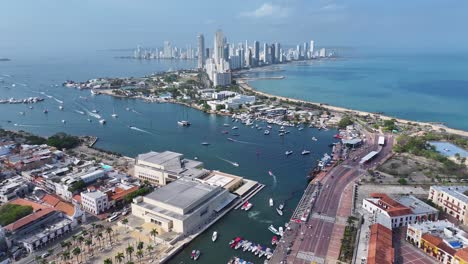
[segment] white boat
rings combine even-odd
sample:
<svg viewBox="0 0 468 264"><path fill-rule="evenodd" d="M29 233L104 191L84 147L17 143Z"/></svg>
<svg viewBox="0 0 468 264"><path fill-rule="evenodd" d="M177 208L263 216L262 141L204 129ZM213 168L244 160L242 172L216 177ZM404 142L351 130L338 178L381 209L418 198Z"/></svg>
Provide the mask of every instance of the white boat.
<svg viewBox="0 0 468 264"><path fill-rule="evenodd" d="M303 127L299 127L298 130L298 131L302 131L304 128Z"/></svg>
<svg viewBox="0 0 468 264"><path fill-rule="evenodd" d="M113 118L117 118L118 116L118 115L114 113L111 115Z"/></svg>
<svg viewBox="0 0 468 264"><path fill-rule="evenodd" d="M264 135L269 135L270 133L270 131L269 130L265 130L264 133Z"/></svg>
<svg viewBox="0 0 468 264"><path fill-rule="evenodd" d="M232 129L233 130L235 130L239 128L237 126L233 126Z"/></svg>
<svg viewBox="0 0 468 264"><path fill-rule="evenodd" d="M269 205L270 207L274 206L274 202L272 198L270 198L269 201Z"/></svg>
<svg viewBox="0 0 468 264"><path fill-rule="evenodd" d="M285 135L282 131L281 133L280 131L279 136L284 136Z"/></svg>
<svg viewBox="0 0 468 264"><path fill-rule="evenodd" d="M312 141L317 141L318 139L316 137L312 137Z"/></svg>
<svg viewBox="0 0 468 264"><path fill-rule="evenodd" d="M25 112L19 112L20 115L25 115Z"/></svg>
<svg viewBox="0 0 468 264"><path fill-rule="evenodd" d="M285 209L284 208L284 204L280 204L278 208L281 210Z"/></svg>
<svg viewBox="0 0 468 264"><path fill-rule="evenodd" d="M225 127L229 127L230 125L231 124L224 123L223 126Z"/></svg>
<svg viewBox="0 0 468 264"><path fill-rule="evenodd" d="M290 150L291 151L286 151L285 154L287 156L292 154L294 152Z"/></svg>
<svg viewBox="0 0 468 264"><path fill-rule="evenodd" d="M281 216L283 215L283 211L281 209L277 208L276 209L277 213Z"/></svg>
<svg viewBox="0 0 468 264"><path fill-rule="evenodd" d="M214 243L217 239L217 231L214 231L212 235L212 240Z"/></svg>
<svg viewBox="0 0 468 264"><path fill-rule="evenodd" d="M311 153L311 152L307 150L303 150L301 153L301 155L307 155Z"/></svg>
<svg viewBox="0 0 468 264"><path fill-rule="evenodd" d="M279 235L282 236L284 235L284 232L283 227L280 226L278 229Z"/></svg>
<svg viewBox="0 0 468 264"><path fill-rule="evenodd" d="M207 142L202 142L201 145L205 146L209 146L211 144Z"/></svg>
<svg viewBox="0 0 468 264"><path fill-rule="evenodd" d="M198 260L198 259L200 256L201 252L198 250L197 249L193 258L194 260Z"/></svg>
<svg viewBox="0 0 468 264"><path fill-rule="evenodd" d="M183 120L177 122L178 124L178 125L182 126L187 127L191 125L190 122Z"/></svg>
<svg viewBox="0 0 468 264"><path fill-rule="evenodd" d="M92 122L92 120L91 119L87 119L88 122Z"/></svg>
<svg viewBox="0 0 468 264"><path fill-rule="evenodd" d="M99 111L95 109L94 108L91 112L96 114L100 112Z"/></svg>
<svg viewBox="0 0 468 264"><path fill-rule="evenodd" d="M233 162L232 165L236 167L239 167L239 163L235 162Z"/></svg>
<svg viewBox="0 0 468 264"><path fill-rule="evenodd" d="M29 106L29 109L33 109L33 106Z"/></svg>
<svg viewBox="0 0 468 264"><path fill-rule="evenodd" d="M268 230L272 232L273 233L278 235L279 233L277 229L272 225L271 224L268 228Z"/></svg>
<svg viewBox="0 0 468 264"><path fill-rule="evenodd" d="M66 120L61 120L62 123L66 123Z"/></svg>
<svg viewBox="0 0 468 264"><path fill-rule="evenodd" d="M61 104L59 107L60 110L63 110L64 108Z"/></svg>
<svg viewBox="0 0 468 264"><path fill-rule="evenodd" d="M99 123L103 125L106 124L106 120L105 119L101 119L100 118Z"/></svg>

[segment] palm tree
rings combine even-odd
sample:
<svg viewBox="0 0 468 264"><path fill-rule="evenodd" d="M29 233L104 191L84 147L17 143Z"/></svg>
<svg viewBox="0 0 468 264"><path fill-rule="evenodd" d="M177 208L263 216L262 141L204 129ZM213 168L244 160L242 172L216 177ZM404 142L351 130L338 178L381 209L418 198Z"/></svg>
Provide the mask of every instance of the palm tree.
<svg viewBox="0 0 468 264"><path fill-rule="evenodd" d="M100 231L97 235L97 237L99 241L99 245L101 246L101 241L103 237L102 231L101 233Z"/></svg>
<svg viewBox="0 0 468 264"><path fill-rule="evenodd" d="M86 247L87 245L88 253L90 252L90 247L92 244L92 240L90 239L86 239L85 242Z"/></svg>
<svg viewBox="0 0 468 264"><path fill-rule="evenodd" d="M141 259L143 256L144 255L143 250L139 249L140 250L137 250L136 254L139 260L140 262L141 260Z"/></svg>
<svg viewBox="0 0 468 264"><path fill-rule="evenodd" d="M122 220L122 224L124 224L126 228L127 230L128 228L127 223L128 225L128 220L129 219L125 218Z"/></svg>
<svg viewBox="0 0 468 264"><path fill-rule="evenodd" d="M63 252L62 253L62 260L68 260L70 257L70 252L69 251L65 251Z"/></svg>
<svg viewBox="0 0 468 264"><path fill-rule="evenodd" d="M79 236L77 239L80 243L81 244L82 244L84 240L85 240L83 236Z"/></svg>
<svg viewBox="0 0 468 264"><path fill-rule="evenodd" d="M77 239L77 236L76 235L72 235L73 244L75 244Z"/></svg>
<svg viewBox="0 0 468 264"><path fill-rule="evenodd" d="M140 250L142 250L144 247L144 242L140 241L139 241L137 245L137 249Z"/></svg>
<svg viewBox="0 0 468 264"><path fill-rule="evenodd" d="M151 244L149 244L146 249L147 249L148 252L151 257L151 254L154 248L153 247Z"/></svg>
<svg viewBox="0 0 468 264"><path fill-rule="evenodd" d="M112 233L113 231L111 227L107 227L106 230L107 235L108 233L109 240L110 245L112 242Z"/></svg>
<svg viewBox="0 0 468 264"><path fill-rule="evenodd" d="M79 263L78 258L81 252L81 249L79 247L75 247L72 251L73 255L75 255L77 260L77 263Z"/></svg>
<svg viewBox="0 0 468 264"><path fill-rule="evenodd" d="M134 248L130 245L126 248L126 252L129 257L130 261L132 258L132 253L134 252Z"/></svg>
<svg viewBox="0 0 468 264"><path fill-rule="evenodd" d="M109 258L108 258L104 260L104 264L112 264L112 260Z"/></svg>
<svg viewBox="0 0 468 264"><path fill-rule="evenodd" d="M115 260L119 263L121 263L125 257L124 254L125 253L120 252L119 251L115 257Z"/></svg>
<svg viewBox="0 0 468 264"><path fill-rule="evenodd" d="M134 262L132 261L127 261L126 264L134 264Z"/></svg>
<svg viewBox="0 0 468 264"><path fill-rule="evenodd" d="M158 236L158 232L156 228L154 228L150 231L150 235L153 237L154 241L157 234Z"/></svg>

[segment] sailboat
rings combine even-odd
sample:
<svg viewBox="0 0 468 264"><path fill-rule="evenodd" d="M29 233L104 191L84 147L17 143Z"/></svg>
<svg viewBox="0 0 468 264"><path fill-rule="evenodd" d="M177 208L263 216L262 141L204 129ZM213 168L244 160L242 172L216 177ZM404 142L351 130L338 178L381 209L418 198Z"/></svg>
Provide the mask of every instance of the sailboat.
<svg viewBox="0 0 468 264"><path fill-rule="evenodd" d="M177 121L178 125L180 126L187 127L191 125L191 124L188 120L187 122L188 117L188 113L186 109L184 107L185 116L186 120L181 120Z"/></svg>
<svg viewBox="0 0 468 264"><path fill-rule="evenodd" d="M118 116L115 112L115 108L113 108L113 114L111 115L113 118L117 118Z"/></svg>

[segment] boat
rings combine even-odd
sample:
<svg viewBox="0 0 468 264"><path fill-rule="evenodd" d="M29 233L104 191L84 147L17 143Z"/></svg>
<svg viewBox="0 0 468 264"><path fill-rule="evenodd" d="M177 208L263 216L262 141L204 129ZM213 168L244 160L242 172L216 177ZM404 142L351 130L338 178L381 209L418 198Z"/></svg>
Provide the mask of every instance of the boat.
<svg viewBox="0 0 468 264"><path fill-rule="evenodd" d="M235 248L235 247L242 239L241 237L237 237L229 243L231 248Z"/></svg>
<svg viewBox="0 0 468 264"><path fill-rule="evenodd" d="M236 167L239 167L239 163L235 162L233 162L232 165Z"/></svg>
<svg viewBox="0 0 468 264"><path fill-rule="evenodd" d="M223 130L222 133L225 134L229 134L229 132L225 130Z"/></svg>
<svg viewBox="0 0 468 264"><path fill-rule="evenodd" d="M243 248L243 252L244 252L250 249L252 245L252 242L248 242L244 244Z"/></svg>
<svg viewBox="0 0 468 264"><path fill-rule="evenodd" d="M130 108L128 107L126 107L126 111L130 111Z"/></svg>
<svg viewBox="0 0 468 264"><path fill-rule="evenodd" d="M87 119L88 122L92 122L92 120L91 119Z"/></svg>
<svg viewBox="0 0 468 264"><path fill-rule="evenodd" d="M278 242L277 236L273 236L271 243L273 245L277 244Z"/></svg>
<svg viewBox="0 0 468 264"><path fill-rule="evenodd" d="M273 233L278 235L279 234L277 229L272 225L271 224L268 228L268 230L272 232Z"/></svg>
<svg viewBox="0 0 468 264"><path fill-rule="evenodd" d="M272 126L271 125L267 125L268 130L269 129L272 129Z"/></svg>
<svg viewBox="0 0 468 264"><path fill-rule="evenodd" d="M242 206L241 209L242 210L248 211L249 210L252 208L253 204L248 202L247 200Z"/></svg>
<svg viewBox="0 0 468 264"><path fill-rule="evenodd" d="M343 137L339 134L335 134L333 137L337 139L341 139Z"/></svg>
<svg viewBox="0 0 468 264"><path fill-rule="evenodd" d="M63 110L64 108L61 104L59 107L59 110Z"/></svg>
<svg viewBox="0 0 468 264"><path fill-rule="evenodd" d="M19 112L20 115L25 115L25 112L21 112L23 111Z"/></svg>
<svg viewBox="0 0 468 264"><path fill-rule="evenodd" d="M234 126L230 129L235 130L239 128L236 126Z"/></svg>
<svg viewBox="0 0 468 264"><path fill-rule="evenodd" d="M99 123L103 125L106 124L106 120L105 119L101 119L100 118Z"/></svg>
<svg viewBox="0 0 468 264"><path fill-rule="evenodd" d="M117 118L118 116L118 115L114 113L111 115L113 118Z"/></svg>
<svg viewBox="0 0 468 264"><path fill-rule="evenodd" d="M202 142L201 145L205 146L209 146L211 144L207 142Z"/></svg>
<svg viewBox="0 0 468 264"><path fill-rule="evenodd" d="M217 239L217 231L214 231L212 235L212 240L214 243Z"/></svg>
<svg viewBox="0 0 468 264"><path fill-rule="evenodd" d="M271 176L275 175L270 171L268 171L269 175Z"/></svg>
<svg viewBox="0 0 468 264"><path fill-rule="evenodd" d="M33 109L33 106L29 106L29 109Z"/></svg>
<svg viewBox="0 0 468 264"><path fill-rule="evenodd" d="M285 209L284 208L284 204L281 204L277 207L281 210Z"/></svg>
<svg viewBox="0 0 468 264"><path fill-rule="evenodd" d="M299 127L298 130L298 131L302 131L304 128L303 127Z"/></svg>
<svg viewBox="0 0 468 264"><path fill-rule="evenodd" d="M307 155L311 153L311 152L307 150L303 150L301 153L301 155Z"/></svg>
<svg viewBox="0 0 468 264"><path fill-rule="evenodd" d="M225 127L229 127L230 125L231 124L224 123L223 126Z"/></svg>
<svg viewBox="0 0 468 264"><path fill-rule="evenodd" d="M61 120L62 123L66 123L66 120Z"/></svg>
<svg viewBox="0 0 468 264"><path fill-rule="evenodd" d="M269 135L270 133L270 131L269 130L265 130L264 133L264 135Z"/></svg>
<svg viewBox="0 0 468 264"><path fill-rule="evenodd" d="M199 260L198 259L200 256L201 252L198 250L196 250L195 254L193 259L195 260Z"/></svg>
<svg viewBox="0 0 468 264"><path fill-rule="evenodd" d="M287 156L291 155L293 152L294 151L289 150L291 151L286 151L285 154Z"/></svg>
<svg viewBox="0 0 468 264"><path fill-rule="evenodd" d="M283 215L283 211L281 209L277 208L276 209L277 213L281 216Z"/></svg>
<svg viewBox="0 0 468 264"><path fill-rule="evenodd" d="M231 138L227 138L227 140L232 141L233 141L235 140Z"/></svg>
<svg viewBox="0 0 468 264"><path fill-rule="evenodd" d="M271 208L274 204L274 202L272 198L270 198L269 201L269 205Z"/></svg>
<svg viewBox="0 0 468 264"><path fill-rule="evenodd" d="M237 250L238 249L247 241L245 240L240 240L242 241L238 241L240 242L236 244L234 248L235 249Z"/></svg>
<svg viewBox="0 0 468 264"><path fill-rule="evenodd" d="M317 141L318 139L316 137L312 137L312 141Z"/></svg>
<svg viewBox="0 0 468 264"><path fill-rule="evenodd" d="M260 259L265 253L266 247L262 246L260 252L258 256Z"/></svg>
<svg viewBox="0 0 468 264"><path fill-rule="evenodd" d="M196 255L196 250L192 250L191 255L191 259L194 259L195 253Z"/></svg>
<svg viewBox="0 0 468 264"><path fill-rule="evenodd" d="M46 114L49 112L47 111L49 110L45 109L42 111Z"/></svg>
<svg viewBox="0 0 468 264"><path fill-rule="evenodd" d="M283 236L284 235L284 231L282 226L281 225L278 229L278 231L280 234L280 236Z"/></svg>
<svg viewBox="0 0 468 264"><path fill-rule="evenodd" d="M190 122L183 120L179 121L177 121L178 125L182 126L187 127L191 125Z"/></svg>
<svg viewBox="0 0 468 264"><path fill-rule="evenodd" d="M91 112L96 114L100 112L99 111L95 109L94 108Z"/></svg>
<svg viewBox="0 0 468 264"><path fill-rule="evenodd" d="M280 131L279 136L284 136L285 135L282 131L281 133Z"/></svg>

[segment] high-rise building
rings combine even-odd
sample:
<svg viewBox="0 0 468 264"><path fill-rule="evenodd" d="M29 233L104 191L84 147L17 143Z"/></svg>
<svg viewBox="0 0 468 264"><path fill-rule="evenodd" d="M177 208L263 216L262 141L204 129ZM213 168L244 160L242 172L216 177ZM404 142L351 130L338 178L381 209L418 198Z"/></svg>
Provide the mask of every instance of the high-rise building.
<svg viewBox="0 0 468 264"><path fill-rule="evenodd" d="M310 48L309 46L310 50L310 57L312 57L314 53L314 42L312 39L310 42Z"/></svg>
<svg viewBox="0 0 468 264"><path fill-rule="evenodd" d="M276 62L276 47L275 45L277 44L272 44L270 47L270 62L271 64L275 64Z"/></svg>
<svg viewBox="0 0 468 264"><path fill-rule="evenodd" d="M297 45L296 47L296 51L295 58L297 60L299 60L301 55L301 45Z"/></svg>
<svg viewBox="0 0 468 264"><path fill-rule="evenodd" d="M264 55L263 59L263 63L266 64L268 63L268 44L266 43L264 43L263 48L263 55Z"/></svg>
<svg viewBox="0 0 468 264"><path fill-rule="evenodd" d="M251 67L252 65L252 50L249 48L247 48L245 62L245 67Z"/></svg>
<svg viewBox="0 0 468 264"><path fill-rule="evenodd" d="M219 30L215 33L214 44L214 52L213 56L216 64L220 64L221 63L224 56L225 41L223 33L221 30Z"/></svg>
<svg viewBox="0 0 468 264"><path fill-rule="evenodd" d="M168 41L164 41L164 58L172 58L172 50L171 43Z"/></svg>
<svg viewBox="0 0 468 264"><path fill-rule="evenodd" d="M309 50L308 44L309 43L305 42L303 44L303 49L302 53L303 52L302 56L305 60L306 59L308 58L307 54Z"/></svg>
<svg viewBox="0 0 468 264"><path fill-rule="evenodd" d="M325 48L321 48L319 52L319 56L323 58L324 57L326 57L326 49Z"/></svg>
<svg viewBox="0 0 468 264"><path fill-rule="evenodd" d="M204 38L203 34L199 34L198 37L198 68L201 69L204 67L205 61L205 51L204 42Z"/></svg>
<svg viewBox="0 0 468 264"><path fill-rule="evenodd" d="M259 45L260 45L258 41L254 41L254 47L253 54L254 62L255 60L254 66L258 66L258 63L260 59L260 49Z"/></svg>
<svg viewBox="0 0 468 264"><path fill-rule="evenodd" d="M282 62L280 60L280 53L281 47L280 43L276 42L275 45L275 54L274 59L275 57L274 63L278 63Z"/></svg>

